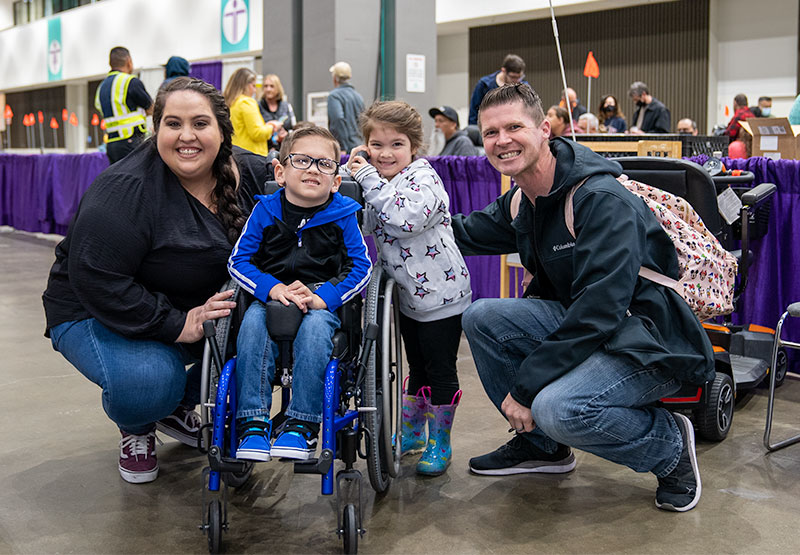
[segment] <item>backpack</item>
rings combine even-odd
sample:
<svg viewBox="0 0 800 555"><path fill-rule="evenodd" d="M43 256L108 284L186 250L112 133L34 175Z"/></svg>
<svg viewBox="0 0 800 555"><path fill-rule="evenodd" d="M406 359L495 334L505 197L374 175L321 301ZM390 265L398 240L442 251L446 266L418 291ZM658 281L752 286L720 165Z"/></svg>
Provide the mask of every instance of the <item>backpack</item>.
<svg viewBox="0 0 800 555"><path fill-rule="evenodd" d="M675 246L679 267L679 277L677 281L643 266L639 269L639 276L670 288L680 294L701 321L730 313L734 310L733 295L738 266L736 258L722 247L718 240L706 227L701 218L686 200L659 189L630 179L625 175L621 175L618 180L625 188L643 200L653 213L661 226ZM587 180L583 180L569 192L565 206L565 221L571 235L575 237L574 229L573 198L575 191Z"/></svg>

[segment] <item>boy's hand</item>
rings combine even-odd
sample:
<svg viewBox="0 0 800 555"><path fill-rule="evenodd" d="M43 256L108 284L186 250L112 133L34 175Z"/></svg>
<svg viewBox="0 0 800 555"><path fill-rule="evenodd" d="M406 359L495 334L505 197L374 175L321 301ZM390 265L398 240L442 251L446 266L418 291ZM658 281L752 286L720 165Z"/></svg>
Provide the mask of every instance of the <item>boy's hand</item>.
<svg viewBox="0 0 800 555"><path fill-rule="evenodd" d="M307 306L312 300L312 295L309 289L301 283L297 281L289 286L281 283L274 286L269 293L269 298L280 302L287 306L293 303L303 312L307 312Z"/></svg>
<svg viewBox="0 0 800 555"><path fill-rule="evenodd" d="M365 165L369 162L361 156L357 156L356 154L361 151L369 151L366 145L359 145L352 149L350 153L350 157L346 167L351 175L356 173Z"/></svg>
<svg viewBox="0 0 800 555"><path fill-rule="evenodd" d="M326 302L322 298L315 294L312 294L312 299L308 305L308 308L313 309L319 310L323 310L328 308Z"/></svg>

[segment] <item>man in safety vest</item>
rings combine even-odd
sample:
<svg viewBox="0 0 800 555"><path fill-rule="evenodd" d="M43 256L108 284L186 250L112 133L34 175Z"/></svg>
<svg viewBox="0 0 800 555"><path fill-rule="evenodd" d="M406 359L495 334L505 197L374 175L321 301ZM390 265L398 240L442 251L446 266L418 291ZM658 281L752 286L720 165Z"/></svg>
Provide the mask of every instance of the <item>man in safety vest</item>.
<svg viewBox="0 0 800 555"><path fill-rule="evenodd" d="M103 115L108 140L106 152L111 165L122 159L144 140L146 131L146 116L152 114L153 102L142 82L131 74L134 68L129 51L123 47L115 47L110 50L109 58L110 72L98 87L95 97L95 106Z"/></svg>

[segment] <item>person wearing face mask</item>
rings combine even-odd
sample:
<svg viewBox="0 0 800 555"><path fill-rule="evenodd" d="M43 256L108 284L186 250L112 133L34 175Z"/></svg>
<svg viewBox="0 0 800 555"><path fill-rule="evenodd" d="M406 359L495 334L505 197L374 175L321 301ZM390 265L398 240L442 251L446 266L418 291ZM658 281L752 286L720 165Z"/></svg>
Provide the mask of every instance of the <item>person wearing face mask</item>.
<svg viewBox="0 0 800 555"><path fill-rule="evenodd" d="M753 113L755 117L771 117L772 97L763 96L758 98L758 105L750 107L751 112Z"/></svg>
<svg viewBox="0 0 800 555"><path fill-rule="evenodd" d="M678 121L677 128L677 132L682 135L688 135L697 136L698 134L697 126L695 121L689 118L684 118Z"/></svg>
<svg viewBox="0 0 800 555"><path fill-rule="evenodd" d="M748 103L746 95L742 94L737 94L734 98L733 102L734 114L729 123L726 129L725 134L729 136L734 141L738 136L742 128L739 124L740 121L755 117L748 107Z"/></svg>
<svg viewBox="0 0 800 555"><path fill-rule="evenodd" d="M636 105L636 109L631 124L630 133L640 134L643 133L670 133L671 127L671 118L670 113L664 104L650 94L648 86L642 82L638 81L631 84L629 91L630 97Z"/></svg>
<svg viewBox="0 0 800 555"><path fill-rule="evenodd" d="M617 100L613 95L606 95L601 98L598 110L598 118L601 123L600 132L613 133L624 133L628 127L624 115L619 108Z"/></svg>
<svg viewBox="0 0 800 555"><path fill-rule="evenodd" d="M429 111L430 116L434 118L436 129L440 130L445 140L444 148L437 154L441 156L477 156L478 152L475 146L465 130L460 130L459 125L459 118L457 112L450 106L433 107Z"/></svg>

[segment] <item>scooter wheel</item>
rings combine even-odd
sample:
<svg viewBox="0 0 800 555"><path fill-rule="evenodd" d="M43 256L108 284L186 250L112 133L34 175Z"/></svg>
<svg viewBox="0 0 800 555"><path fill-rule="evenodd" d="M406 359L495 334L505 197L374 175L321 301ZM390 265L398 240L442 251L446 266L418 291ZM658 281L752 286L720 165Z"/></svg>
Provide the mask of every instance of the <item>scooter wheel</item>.
<svg viewBox="0 0 800 555"><path fill-rule="evenodd" d="M713 382L709 383L708 401L706 405L694 411L695 421L697 425L699 435L706 440L715 441L722 441L727 435L731 428L734 408L734 385L732 379L729 375L720 372L716 372Z"/></svg>

